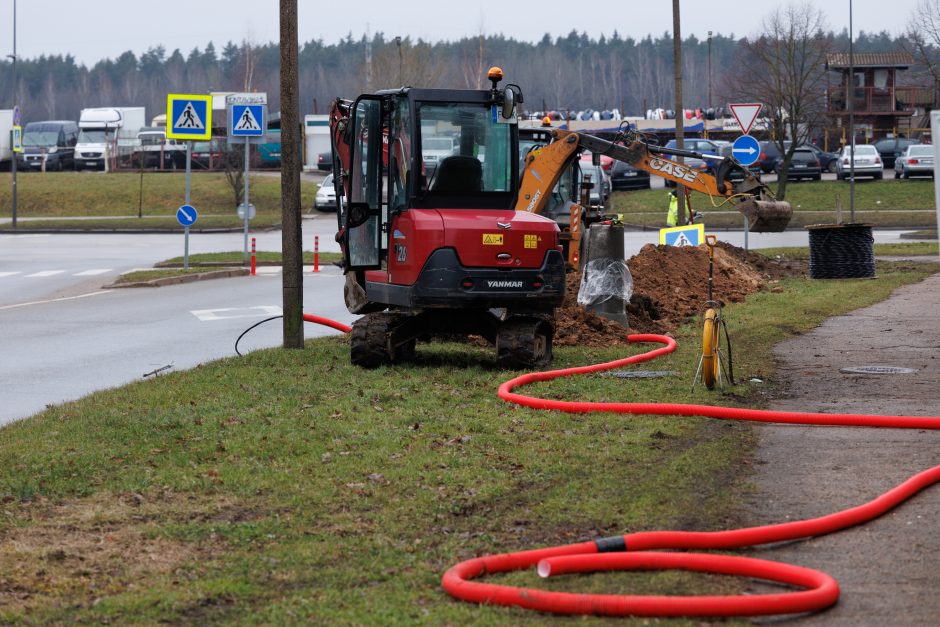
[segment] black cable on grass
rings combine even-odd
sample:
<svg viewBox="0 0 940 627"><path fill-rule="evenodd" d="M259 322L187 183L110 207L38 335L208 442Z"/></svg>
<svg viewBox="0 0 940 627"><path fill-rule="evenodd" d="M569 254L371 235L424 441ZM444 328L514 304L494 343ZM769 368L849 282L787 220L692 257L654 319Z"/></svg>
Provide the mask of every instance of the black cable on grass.
<svg viewBox="0 0 940 627"><path fill-rule="evenodd" d="M252 325L245 330L241 334L237 339L235 343L235 352L240 356L244 356L239 352L238 347L240 340L249 332L259 326L270 321L278 319L283 317L283 315L277 315L260 321Z"/></svg>

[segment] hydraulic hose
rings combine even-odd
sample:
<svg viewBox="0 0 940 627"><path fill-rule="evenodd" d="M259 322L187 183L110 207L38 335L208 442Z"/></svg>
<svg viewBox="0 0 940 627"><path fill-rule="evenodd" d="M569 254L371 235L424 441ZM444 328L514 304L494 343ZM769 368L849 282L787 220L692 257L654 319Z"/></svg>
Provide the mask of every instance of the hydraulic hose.
<svg viewBox="0 0 940 627"><path fill-rule="evenodd" d="M677 550L725 550L816 537L872 521L940 480L940 465L919 473L867 503L813 519L723 531L658 531L640 532L566 545L479 557L456 564L444 573L441 586L453 597L470 602L510 606L561 614L588 614L612 616L698 616L721 617L789 614L822 610L834 604L839 598L839 585L828 573L779 562L738 556L682 552ZM897 428L940 429L940 417L785 412L671 403L612 403L559 401L528 396L512 391L527 384L575 375L599 372L651 360L676 350L675 339L662 335L638 334L627 337L631 343L654 342L664 345L642 354L595 365L524 374L503 383L498 390L499 397L509 402L536 409L549 409L572 413L601 412L693 416L793 424ZM557 592L477 581L485 575L523 570L534 567L541 577L601 571L677 569L757 578L804 588L796 591L744 596L667 596L588 594ZM306 313L303 320L349 332L350 326Z"/></svg>

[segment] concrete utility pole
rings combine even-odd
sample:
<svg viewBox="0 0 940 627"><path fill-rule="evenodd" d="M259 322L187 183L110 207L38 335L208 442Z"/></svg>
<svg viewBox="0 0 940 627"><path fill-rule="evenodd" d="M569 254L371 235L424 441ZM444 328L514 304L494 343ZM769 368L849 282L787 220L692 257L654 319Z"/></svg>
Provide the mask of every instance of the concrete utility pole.
<svg viewBox="0 0 940 627"><path fill-rule="evenodd" d="M675 82L675 123L676 147L684 150L684 116L682 94L681 38L680 19L680 0L673 0L673 28L674 50ZM676 191L678 201L677 226L686 226L686 208L685 187L677 184ZM676 156L677 162L684 163L684 157Z"/></svg>
<svg viewBox="0 0 940 627"><path fill-rule="evenodd" d="M303 285L302 266L300 176L301 171L298 72L297 0L280 0L280 92L281 114L282 265L283 335L284 348L302 348L304 344L303 323Z"/></svg>

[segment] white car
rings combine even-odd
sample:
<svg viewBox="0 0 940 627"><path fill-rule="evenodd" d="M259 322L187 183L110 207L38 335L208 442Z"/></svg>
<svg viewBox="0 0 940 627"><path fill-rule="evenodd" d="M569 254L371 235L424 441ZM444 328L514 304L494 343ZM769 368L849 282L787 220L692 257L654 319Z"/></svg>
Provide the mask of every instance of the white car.
<svg viewBox="0 0 940 627"><path fill-rule="evenodd" d="M315 196L314 207L317 211L337 211L335 190L333 182L334 178L332 172L323 179Z"/></svg>
<svg viewBox="0 0 940 627"><path fill-rule="evenodd" d="M854 177L869 176L879 180L883 178L884 166L879 153L873 145L864 144L855 146L854 167ZM848 145L843 148L838 157L837 174L837 180L845 180L852 175L852 147Z"/></svg>
<svg viewBox="0 0 940 627"><path fill-rule="evenodd" d="M900 179L908 178L912 176L925 176L934 177L934 147L930 145L915 144L907 147L903 153L896 158L894 166L895 173L893 178Z"/></svg>

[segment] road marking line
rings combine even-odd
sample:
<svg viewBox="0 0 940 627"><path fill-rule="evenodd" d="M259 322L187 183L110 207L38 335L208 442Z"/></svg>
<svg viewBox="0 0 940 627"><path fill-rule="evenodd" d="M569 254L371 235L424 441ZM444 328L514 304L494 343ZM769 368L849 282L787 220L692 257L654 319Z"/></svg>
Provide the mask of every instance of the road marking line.
<svg viewBox="0 0 940 627"><path fill-rule="evenodd" d="M207 309L201 310L191 310L191 313L201 321L206 322L230 319L282 315L283 312L280 306L254 306L256 307Z"/></svg>
<svg viewBox="0 0 940 627"><path fill-rule="evenodd" d="M0 272L0 278L20 274L20 271L3 271L5 272Z"/></svg>
<svg viewBox="0 0 940 627"><path fill-rule="evenodd" d="M73 275L74 276L93 276L103 274L111 271L111 268L105 268L103 269L91 269L80 272Z"/></svg>
<svg viewBox="0 0 940 627"><path fill-rule="evenodd" d="M256 274L280 274L281 270L281 266L262 266L256 268Z"/></svg>
<svg viewBox="0 0 940 627"><path fill-rule="evenodd" d="M65 270L45 270L47 271L42 271L27 275L24 275L28 278L39 277L47 277L65 273Z"/></svg>
<svg viewBox="0 0 940 627"><path fill-rule="evenodd" d="M0 310L5 310L18 308L35 305L58 302L79 299L108 293L112 290L101 290L103 291L94 292L73 296L37 301L33 301L29 302L3 306L0 306Z"/></svg>

